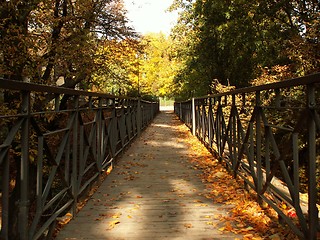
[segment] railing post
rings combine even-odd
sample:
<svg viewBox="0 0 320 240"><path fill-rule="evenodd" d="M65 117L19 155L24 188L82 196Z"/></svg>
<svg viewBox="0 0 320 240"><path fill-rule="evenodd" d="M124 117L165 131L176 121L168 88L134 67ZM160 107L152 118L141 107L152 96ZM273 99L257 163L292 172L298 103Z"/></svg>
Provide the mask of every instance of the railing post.
<svg viewBox="0 0 320 240"><path fill-rule="evenodd" d="M256 94L256 106L257 110L256 121L256 161L257 167L256 165L257 171L257 183L258 203L261 204L262 204L262 200L260 196L262 189L263 184L262 165L261 151L262 145L262 137L261 130L262 132L261 121L261 96L260 91L257 91Z"/></svg>
<svg viewBox="0 0 320 240"><path fill-rule="evenodd" d="M22 91L22 103L21 114L25 115L24 120L21 127L21 170L20 174L21 188L19 206L19 215L18 219L19 233L20 239L23 240L28 239L28 230L29 196L29 154L30 122L30 92Z"/></svg>
<svg viewBox="0 0 320 240"><path fill-rule="evenodd" d="M212 99L210 96L208 99L209 108L208 109L208 141L210 148L212 147L213 139L213 127L212 122L213 124L212 117L213 117L212 114Z"/></svg>
<svg viewBox="0 0 320 240"><path fill-rule="evenodd" d="M150 109L151 107L150 111L151 109L150 121L148 122L151 122L153 118L154 114L154 107L155 103L151 102L153 103L150 103Z"/></svg>
<svg viewBox="0 0 320 240"><path fill-rule="evenodd" d="M9 191L10 174L9 159L9 148L6 148L4 157L2 167L3 168L2 181L0 186L2 187L2 197L1 201L2 207L1 220L2 220L1 224L0 239L7 240L8 240L9 232Z"/></svg>
<svg viewBox="0 0 320 240"><path fill-rule="evenodd" d="M196 133L196 115L195 102L195 98L192 98L192 133L195 137Z"/></svg>
<svg viewBox="0 0 320 240"><path fill-rule="evenodd" d="M237 163L238 156L238 144L237 139L238 133L236 132L240 129L237 129L237 119L236 115L237 110L236 103L236 97L234 93L232 96L231 119L232 123L230 124L232 131L231 135L232 147L232 156L233 154L232 161L232 168L234 175L235 173L235 167Z"/></svg>
<svg viewBox="0 0 320 240"><path fill-rule="evenodd" d="M308 170L308 195L309 199L308 204L309 231L308 235L308 239L317 239L318 212L317 203L317 195L316 188L317 190L316 171L317 166L316 161L316 125L313 116L314 109L316 105L315 98L315 89L314 85L307 85L307 107L309 108L308 131L308 153L309 157L308 162L309 163Z"/></svg>
<svg viewBox="0 0 320 240"><path fill-rule="evenodd" d="M102 170L102 166L103 156L102 157L103 149L103 139L104 135L102 130L103 128L102 116L103 116L102 106L103 106L102 102L103 100L102 98L98 98L98 107L96 123L97 134L96 132L97 140L97 166L100 172ZM80 148L84 147L80 145Z"/></svg>
<svg viewBox="0 0 320 240"><path fill-rule="evenodd" d="M218 151L218 155L221 160L223 152L222 145L222 130L223 132L222 125L223 116L222 113L222 105L221 101L222 101L221 97L218 97L218 107L216 111L216 142Z"/></svg>
<svg viewBox="0 0 320 240"><path fill-rule="evenodd" d="M72 184L72 192L74 200L74 206L73 204L72 214L75 215L76 213L76 209L78 197L78 182L77 184L78 176L78 127L79 101L79 96L74 96L74 113L73 111L74 116L73 129L73 133L72 158Z"/></svg>
<svg viewBox="0 0 320 240"><path fill-rule="evenodd" d="M237 176L243 178L247 191L249 187L256 191L258 202L263 205L264 201L274 208L297 236L302 239L315 240L319 232L319 210L317 206L319 199L319 190L317 186L319 182L319 151L317 147L317 139L320 129L319 104L317 100L319 90L320 73L313 75L250 88L233 90L229 92L212 95L195 98L180 105L180 115L186 118L185 124L192 130L192 134L202 136L205 145L210 146L213 142L217 145L211 150L227 163L228 168L232 160L233 170L238 172ZM295 208L296 216L293 220L284 209L278 206L279 200ZM282 115L283 120L279 121L277 111L288 111L286 116ZM207 98L209 102L209 110L205 109L201 101L205 101ZM308 196L307 200L302 197L299 190L307 191ZM305 177L308 186L303 190L303 181ZM237 104L236 100L242 96L242 103ZM268 191L274 194L274 198L269 195ZM207 129L208 127L208 135L204 134ZM179 112L178 105L175 112ZM290 96L286 96L289 91ZM211 99L214 103L212 107ZM228 113L231 108L230 116Z"/></svg>
<svg viewBox="0 0 320 240"><path fill-rule="evenodd" d="M142 115L141 102L141 98L138 99L137 110L137 132L138 138L141 134L142 124Z"/></svg>

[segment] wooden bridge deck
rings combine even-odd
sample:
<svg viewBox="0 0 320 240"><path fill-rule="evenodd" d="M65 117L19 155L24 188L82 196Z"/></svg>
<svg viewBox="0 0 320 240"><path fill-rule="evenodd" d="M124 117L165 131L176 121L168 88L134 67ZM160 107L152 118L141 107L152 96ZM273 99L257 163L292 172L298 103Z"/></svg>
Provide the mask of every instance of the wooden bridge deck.
<svg viewBox="0 0 320 240"><path fill-rule="evenodd" d="M219 230L225 224L218 219L222 216L226 216L230 205L216 204L211 200L206 198L206 188L198 176L199 170L194 169L189 161L190 151L186 143L179 139L179 128L180 122L172 112L161 112L150 126L142 134L140 138L135 141L133 146L119 159L118 164L86 205L71 222L62 229L56 238L60 240L73 239L110 239L114 240L121 239L193 239L240 239L244 237L231 233L226 233Z"/></svg>

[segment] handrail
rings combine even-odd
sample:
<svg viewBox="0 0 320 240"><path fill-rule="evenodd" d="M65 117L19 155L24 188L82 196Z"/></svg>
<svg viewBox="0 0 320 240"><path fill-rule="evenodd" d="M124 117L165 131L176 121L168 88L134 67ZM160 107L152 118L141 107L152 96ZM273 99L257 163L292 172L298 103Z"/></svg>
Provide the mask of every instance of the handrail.
<svg viewBox="0 0 320 240"><path fill-rule="evenodd" d="M268 203L299 237L310 240L317 239L317 233L320 229L318 209L320 201L320 162L316 159L320 159L320 73L307 76L270 84L233 90L228 92L195 98L187 101L175 103L175 112L179 117L205 145L211 151L218 157L235 176L243 179L245 184L256 192L260 203L263 200ZM287 210L281 207L281 202L285 202L297 215L293 220Z"/></svg>
<svg viewBox="0 0 320 240"><path fill-rule="evenodd" d="M133 98L122 96L118 96L104 93L94 92L85 91L81 90L77 90L68 88L52 86L44 85L33 83L24 82L20 81L4 79L5 78L0 78L0 89L13 90L22 90L36 92L46 92L48 93L72 95L78 96L82 95L94 97L118 98L121 99L139 99L137 98Z"/></svg>
<svg viewBox="0 0 320 240"><path fill-rule="evenodd" d="M307 76L295 78L273 83L262 85L237 89L223 93L215 94L208 95L208 97L214 98L215 97L220 97L229 95L245 93L249 93L258 91L262 91L270 89L291 88L297 86L305 85L309 85L315 83L319 83L320 73L316 73ZM204 97L198 97L200 98L194 98L196 99L200 99Z"/></svg>
<svg viewBox="0 0 320 240"><path fill-rule="evenodd" d="M132 141L149 124L159 111L159 102L147 102L140 99L57 87L0 79L0 177L0 239L19 239L24 240L51 239L58 218L70 211L74 216L77 211L77 205L80 199L85 196L88 190L107 169L114 164L116 158Z"/></svg>

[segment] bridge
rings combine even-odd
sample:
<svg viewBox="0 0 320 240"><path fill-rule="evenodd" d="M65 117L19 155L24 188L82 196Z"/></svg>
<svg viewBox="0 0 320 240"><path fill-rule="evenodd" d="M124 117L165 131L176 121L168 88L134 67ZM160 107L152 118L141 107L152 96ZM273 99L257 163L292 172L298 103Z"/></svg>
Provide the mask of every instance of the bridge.
<svg viewBox="0 0 320 240"><path fill-rule="evenodd" d="M249 239L255 237L247 233L254 232L254 228L236 219L230 220L234 205L214 191L217 187L225 187L228 197L246 193L255 196L261 206L268 205L275 211L281 222L290 228L297 238L308 239L317 239L319 229L319 185L320 73L272 84L235 90L175 103L174 112L159 112L159 103L124 97L12 81L1 79L0 86L2 92L0 147L1 195L1 239L53 239L106 239ZM230 178L228 185L240 186L232 194L222 182ZM205 146L208 152L197 153L194 146ZM60 224L72 218L70 222L60 230ZM200 175L210 176L205 181ZM191 144L188 139L198 139Z"/></svg>

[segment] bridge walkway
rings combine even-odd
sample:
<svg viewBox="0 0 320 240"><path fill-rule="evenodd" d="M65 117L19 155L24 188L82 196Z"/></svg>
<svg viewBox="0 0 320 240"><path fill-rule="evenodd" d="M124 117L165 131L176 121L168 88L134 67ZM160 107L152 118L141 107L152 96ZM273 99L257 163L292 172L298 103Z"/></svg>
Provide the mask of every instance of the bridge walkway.
<svg viewBox="0 0 320 240"><path fill-rule="evenodd" d="M112 240L129 239L137 239L141 240L148 239L190 239L194 240L201 239L243 239L243 236L220 230L225 227L225 222L221 221L223 217L228 216L229 205L214 203L212 199L206 197L208 190L200 178L201 170L195 168L192 162L193 153L185 139L188 130L172 112L167 111L159 114L154 121L122 156L113 170L77 216L58 233L57 240L94 239Z"/></svg>

